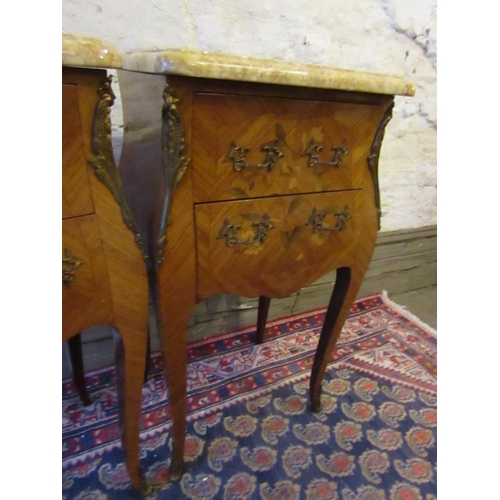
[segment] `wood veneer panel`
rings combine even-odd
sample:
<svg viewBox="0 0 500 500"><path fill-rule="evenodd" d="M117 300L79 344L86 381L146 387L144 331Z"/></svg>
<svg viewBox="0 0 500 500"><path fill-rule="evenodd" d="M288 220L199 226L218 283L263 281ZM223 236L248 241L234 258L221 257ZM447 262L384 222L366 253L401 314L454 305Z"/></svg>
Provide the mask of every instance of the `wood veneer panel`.
<svg viewBox="0 0 500 500"><path fill-rule="evenodd" d="M366 158L369 154L372 139L380 120L379 109L373 105L232 95L195 94L193 118L193 147L194 197L195 203L214 201L350 189L360 186L362 179L361 169L366 168ZM277 140L283 156L276 161L271 172L266 168L245 168L235 172L233 160L228 159L226 155L232 143L241 148L250 148L244 159L249 164L264 164L265 153L260 150L263 145ZM334 154L331 148L340 146L345 141L347 153L338 166L318 164L309 167L308 156L303 154L311 140L324 149L318 155L321 162L331 162Z"/></svg>
<svg viewBox="0 0 500 500"><path fill-rule="evenodd" d="M96 215L89 215L62 221L62 244L63 254L66 248L75 257L83 262L74 272L74 280L72 285L63 285L62 292L63 322L63 342L76 333L101 324L111 323L112 317L111 295L105 257L102 247Z"/></svg>
<svg viewBox="0 0 500 500"><path fill-rule="evenodd" d="M341 192L288 196L197 205L195 209L196 215L198 270L198 300L219 293L236 293L248 297L263 295L270 297L283 297L316 280L351 254L351 248L360 223L360 190ZM266 241L249 245L239 244L229 247L227 238L218 236L225 220L234 225L241 226L235 235L242 241L252 240L256 233L255 222L261 219L264 215L268 216L273 227L267 233ZM351 216L342 230L313 232L313 225L309 221L314 209L318 212L327 212L324 221L324 227L334 227L340 219L334 213L343 211L345 206Z"/></svg>
<svg viewBox="0 0 500 500"><path fill-rule="evenodd" d="M62 92L62 207L62 217L66 218L94 213L94 208L88 178L88 168L82 136L82 130L78 98L78 87L74 85L62 85Z"/></svg>
<svg viewBox="0 0 500 500"><path fill-rule="evenodd" d="M174 82L178 85L189 85L193 87L194 92L198 92L220 94L245 95L269 97L282 97L305 100L316 100L370 104L379 105L387 99L388 95L326 89L292 86L286 86L275 84L264 84L260 83L228 80L213 80L201 78L192 78L169 75L168 80Z"/></svg>

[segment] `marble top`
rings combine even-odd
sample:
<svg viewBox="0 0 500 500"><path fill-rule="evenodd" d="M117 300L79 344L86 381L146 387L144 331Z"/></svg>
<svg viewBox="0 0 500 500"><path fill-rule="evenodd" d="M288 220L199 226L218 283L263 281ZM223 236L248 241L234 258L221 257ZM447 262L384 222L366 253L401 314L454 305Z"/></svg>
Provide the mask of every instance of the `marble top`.
<svg viewBox="0 0 500 500"><path fill-rule="evenodd" d="M285 85L395 95L413 96L415 92L414 84L403 77L339 69L330 67L240 56L183 49L171 49L173 50L140 52L124 55L123 68L128 70L149 73L254 82Z"/></svg>
<svg viewBox="0 0 500 500"><path fill-rule="evenodd" d="M62 66L110 68L122 68L123 61L120 53L111 45L102 41L96 37L81 36L70 34L63 34L62 39Z"/></svg>

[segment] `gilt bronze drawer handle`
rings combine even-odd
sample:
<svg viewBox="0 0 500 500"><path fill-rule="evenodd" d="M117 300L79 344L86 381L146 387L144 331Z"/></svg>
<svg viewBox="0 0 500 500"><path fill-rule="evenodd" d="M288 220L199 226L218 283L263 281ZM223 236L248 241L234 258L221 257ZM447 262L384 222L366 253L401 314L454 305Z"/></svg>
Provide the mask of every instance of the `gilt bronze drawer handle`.
<svg viewBox="0 0 500 500"><path fill-rule="evenodd" d="M334 153L331 162L324 162L319 158L319 154L322 150L323 146L315 143L314 139L311 139L310 143L304 151L303 150L302 156L306 155L309 157L308 162L308 167L313 167L314 165L318 165L333 166L337 167L341 165L342 159L348 154L348 150L345 139L339 146L334 146L331 148Z"/></svg>
<svg viewBox="0 0 500 500"><path fill-rule="evenodd" d="M63 253L62 266L62 283L68 286L72 285L74 281L74 276L76 269L84 262L76 257L72 255L70 251L65 248Z"/></svg>
<svg viewBox="0 0 500 500"><path fill-rule="evenodd" d="M246 162L245 157L246 153L251 149L238 147L233 140L222 162L232 161L234 170L238 172L245 168L267 168L269 172L272 170L275 164L284 154L279 147L279 140L275 140L264 144L261 147L261 151L265 153L264 162L259 164L251 164Z"/></svg>
<svg viewBox="0 0 500 500"><path fill-rule="evenodd" d="M306 225L312 224L314 233L321 231L340 231L344 229L347 221L352 218L347 206L346 204L342 211L325 210L318 212L314 206L313 211ZM333 226L323 226L323 220L329 213L333 213L333 215L337 216L337 223Z"/></svg>
<svg viewBox="0 0 500 500"><path fill-rule="evenodd" d="M252 225L255 229L255 234L253 238L246 240L240 240L235 233L242 227L238 225L229 224L229 220L225 219L222 227L218 234L217 239L226 238L226 242L227 246L232 247L238 244L247 245L251 245L260 242L262 243L266 241L267 237L267 232L275 226L270 220L269 215L263 215L261 219L253 222Z"/></svg>

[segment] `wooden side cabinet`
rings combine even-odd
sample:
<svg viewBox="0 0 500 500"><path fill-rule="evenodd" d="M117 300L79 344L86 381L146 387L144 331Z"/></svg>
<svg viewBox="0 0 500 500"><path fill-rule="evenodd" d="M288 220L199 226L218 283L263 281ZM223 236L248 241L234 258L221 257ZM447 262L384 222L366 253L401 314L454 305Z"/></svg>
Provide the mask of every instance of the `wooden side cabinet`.
<svg viewBox="0 0 500 500"><path fill-rule="evenodd" d="M125 199L111 149L109 108L114 98L106 72L102 70L63 68L62 73L62 329L62 342L70 340L88 328L100 325L111 325L118 335L116 356L120 415L123 448L126 453L126 461L132 481L139 490L143 487L139 463L139 423L148 331L148 286L144 259L145 252L132 215Z"/></svg>
<svg viewBox="0 0 500 500"><path fill-rule="evenodd" d="M154 294L159 318L173 418L172 474L179 475L183 468L186 410L186 344L188 319L196 302L222 292L259 298L258 339L263 341L269 300L291 294L336 268L337 278L314 360L310 385L310 409L320 411L321 382L336 343L364 277L373 252L381 215L378 179L378 159L386 125L392 116L394 93L413 95L412 85L403 79L265 61L214 54L174 51L131 54L124 62L124 69L138 71L119 73L126 131L121 166L124 182L139 222L147 237L154 267Z"/></svg>

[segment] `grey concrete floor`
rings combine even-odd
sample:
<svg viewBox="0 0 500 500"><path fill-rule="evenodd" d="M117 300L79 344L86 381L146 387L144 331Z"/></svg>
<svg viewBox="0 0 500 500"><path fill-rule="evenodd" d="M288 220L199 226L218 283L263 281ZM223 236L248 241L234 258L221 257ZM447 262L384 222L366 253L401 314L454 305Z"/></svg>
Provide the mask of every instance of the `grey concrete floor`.
<svg viewBox="0 0 500 500"><path fill-rule="evenodd" d="M437 330L437 285L420 289L392 295L388 290L388 295L390 299L400 305L404 307L410 312L428 325Z"/></svg>

